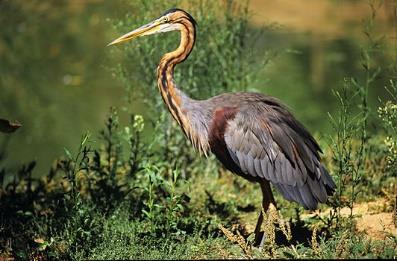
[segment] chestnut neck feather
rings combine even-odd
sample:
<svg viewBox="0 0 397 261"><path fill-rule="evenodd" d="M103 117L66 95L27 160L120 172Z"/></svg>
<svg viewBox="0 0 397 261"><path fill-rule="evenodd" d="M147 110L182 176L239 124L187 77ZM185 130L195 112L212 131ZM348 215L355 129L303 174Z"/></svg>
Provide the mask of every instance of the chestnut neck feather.
<svg viewBox="0 0 397 261"><path fill-rule="evenodd" d="M207 123L201 116L197 117L197 109L194 112L189 110L191 104L200 104L200 101L196 101L190 98L177 88L173 77L175 65L184 61L188 57L192 50L195 42L195 26L187 17L183 17L178 20L181 36L180 44L178 48L172 52L165 54L161 59L157 69L158 87L164 102L173 117L181 127L184 133L189 139L191 141L195 148L207 155L209 148L208 142Z"/></svg>

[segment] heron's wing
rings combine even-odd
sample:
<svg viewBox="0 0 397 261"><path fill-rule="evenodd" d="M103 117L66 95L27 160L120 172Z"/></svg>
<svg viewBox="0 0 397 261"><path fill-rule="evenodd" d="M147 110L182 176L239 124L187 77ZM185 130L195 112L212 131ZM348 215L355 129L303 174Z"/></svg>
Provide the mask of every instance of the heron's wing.
<svg viewBox="0 0 397 261"><path fill-rule="evenodd" d="M287 110L279 106L254 107L250 106L240 110L233 119L229 120L224 136L226 146L232 159L246 175L263 178L269 181L283 194L285 198L299 203L308 209L315 209L318 202L326 202L328 196L333 192L335 185L327 171L319 161L319 146L310 134L305 129Z"/></svg>

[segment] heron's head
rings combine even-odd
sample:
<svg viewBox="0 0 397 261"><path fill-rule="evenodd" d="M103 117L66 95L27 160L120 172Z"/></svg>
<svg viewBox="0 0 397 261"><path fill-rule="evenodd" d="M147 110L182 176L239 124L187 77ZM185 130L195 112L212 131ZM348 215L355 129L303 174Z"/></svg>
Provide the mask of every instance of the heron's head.
<svg viewBox="0 0 397 261"><path fill-rule="evenodd" d="M160 17L151 22L136 29L130 32L125 34L108 44L108 46L116 44L137 38L137 37L142 36L150 35L158 33L180 30L184 22L188 21L195 25L196 23L192 16L184 10L176 8L174 8L167 11Z"/></svg>

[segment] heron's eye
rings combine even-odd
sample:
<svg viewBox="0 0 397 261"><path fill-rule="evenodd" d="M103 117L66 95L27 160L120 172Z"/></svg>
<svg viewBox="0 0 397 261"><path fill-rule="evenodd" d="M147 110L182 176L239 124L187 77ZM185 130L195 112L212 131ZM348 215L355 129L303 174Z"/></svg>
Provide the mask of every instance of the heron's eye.
<svg viewBox="0 0 397 261"><path fill-rule="evenodd" d="M169 19L166 15L163 19L163 22L167 23L168 21L169 23Z"/></svg>

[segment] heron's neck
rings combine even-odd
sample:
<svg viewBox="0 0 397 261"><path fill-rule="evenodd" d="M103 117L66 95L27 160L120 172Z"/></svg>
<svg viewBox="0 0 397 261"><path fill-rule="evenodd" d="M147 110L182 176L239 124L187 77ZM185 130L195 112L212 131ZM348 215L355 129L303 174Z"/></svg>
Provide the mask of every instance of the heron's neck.
<svg viewBox="0 0 397 261"><path fill-rule="evenodd" d="M207 134L204 130L206 127L206 122L202 122L198 119L190 117L192 115L186 103L195 103L199 102L190 98L177 88L174 79L174 69L175 65L184 61L188 57L192 50L195 42L195 30L194 25L187 21L182 23L180 27L181 36L180 45L175 51L165 54L160 61L157 70L158 87L164 102L173 117L181 127L184 133L198 150L206 154L209 148Z"/></svg>
<svg viewBox="0 0 397 261"><path fill-rule="evenodd" d="M174 80L174 69L175 65L185 60L188 56L192 50L195 40L195 34L193 25L187 22L187 25L180 25L181 35L181 39L179 47L175 51L165 54L160 61L157 70L158 87L163 99L169 110L177 122L183 127L183 123L181 107L182 103L182 97L184 94L177 87Z"/></svg>

